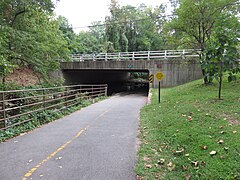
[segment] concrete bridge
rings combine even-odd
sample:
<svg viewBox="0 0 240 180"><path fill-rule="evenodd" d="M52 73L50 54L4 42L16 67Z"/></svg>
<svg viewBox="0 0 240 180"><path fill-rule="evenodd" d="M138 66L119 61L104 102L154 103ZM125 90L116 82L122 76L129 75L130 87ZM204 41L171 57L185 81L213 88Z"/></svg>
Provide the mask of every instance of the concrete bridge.
<svg viewBox="0 0 240 180"><path fill-rule="evenodd" d="M129 77L130 72L139 72L146 73L149 75L153 75L153 82L149 82L153 88L158 86L158 81L154 77L154 76L159 70L165 74L165 77L162 81L162 87L170 87L175 86L201 78L202 74L200 66L198 62L198 55L196 51L192 50L167 50L165 51L148 51L134 52L112 53L89 54L85 55L72 55L71 60L66 62L62 61L61 64L61 68L62 72L60 74L66 79L67 83L73 84L86 83L117 83L127 81Z"/></svg>

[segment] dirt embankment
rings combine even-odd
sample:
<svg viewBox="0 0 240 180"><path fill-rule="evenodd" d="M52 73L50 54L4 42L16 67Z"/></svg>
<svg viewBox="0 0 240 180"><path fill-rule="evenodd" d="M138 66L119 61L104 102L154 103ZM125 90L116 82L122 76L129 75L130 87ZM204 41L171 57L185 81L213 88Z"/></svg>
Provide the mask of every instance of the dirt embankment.
<svg viewBox="0 0 240 180"><path fill-rule="evenodd" d="M14 69L14 70L11 74L7 76L6 81L8 83L12 83L22 86L28 86L35 85L39 84L39 80L37 76L33 71L33 70L30 69L25 67L21 67L23 68L18 68Z"/></svg>

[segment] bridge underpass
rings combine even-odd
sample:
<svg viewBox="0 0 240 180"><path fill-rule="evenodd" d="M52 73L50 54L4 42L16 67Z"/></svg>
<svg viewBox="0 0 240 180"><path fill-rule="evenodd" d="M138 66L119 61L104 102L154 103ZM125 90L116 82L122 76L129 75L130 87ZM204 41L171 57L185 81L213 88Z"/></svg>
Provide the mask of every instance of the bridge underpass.
<svg viewBox="0 0 240 180"><path fill-rule="evenodd" d="M125 91L134 90L143 90L147 92L149 88L149 84L148 80L149 72L148 70L99 70L93 69L89 70L77 69L65 69L67 70L62 70L62 74L65 80L66 85L67 84L108 84L108 94L110 95L114 93ZM144 74L145 79L132 79L131 73L137 73Z"/></svg>
<svg viewBox="0 0 240 180"><path fill-rule="evenodd" d="M110 91L121 91L124 86L124 83L129 82L131 72L140 72L147 73L147 77L152 74L153 79L152 83L146 82L147 85L155 88L158 87L158 82L154 75L161 70L165 76L161 83L161 87L171 87L176 86L198 79L202 78L202 73L199 61L198 53L194 50L167 50L163 51L152 51L130 52L108 53L73 55L70 61L61 60L61 71L52 76L58 77L62 77L66 79L66 84L75 84L106 83L109 85Z"/></svg>

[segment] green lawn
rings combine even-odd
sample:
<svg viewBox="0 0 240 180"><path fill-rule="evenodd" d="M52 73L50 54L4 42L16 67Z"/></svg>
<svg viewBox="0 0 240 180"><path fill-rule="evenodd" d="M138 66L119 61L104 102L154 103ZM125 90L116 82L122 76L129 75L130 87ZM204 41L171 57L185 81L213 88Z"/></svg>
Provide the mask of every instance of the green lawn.
<svg viewBox="0 0 240 180"><path fill-rule="evenodd" d="M225 81L223 87L223 100L217 100L217 83L207 86L203 85L201 80L177 87L162 90L162 95L161 104L158 104L157 95L158 90L154 89L153 92L152 103L144 107L141 111L141 121L139 138L141 143L138 153L138 163L136 167L136 171L138 175L138 179L240 179L240 81L229 83Z"/></svg>

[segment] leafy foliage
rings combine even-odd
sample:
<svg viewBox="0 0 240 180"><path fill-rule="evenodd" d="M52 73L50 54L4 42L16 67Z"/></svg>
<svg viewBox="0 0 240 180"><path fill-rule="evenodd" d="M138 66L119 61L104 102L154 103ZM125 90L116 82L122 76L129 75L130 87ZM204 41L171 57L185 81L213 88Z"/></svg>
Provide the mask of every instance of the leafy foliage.
<svg viewBox="0 0 240 180"><path fill-rule="evenodd" d="M236 75L239 71L240 73L239 60L240 56L238 48L239 41L240 35L240 25L236 17L230 21L230 20L226 21L225 17L221 19L218 26L216 27L216 31L215 31L211 40L207 45L207 47L204 53L205 55L204 60L203 62L206 69L209 74L208 75L211 79L216 78L219 82L219 89L218 98L221 99L222 80L223 74L224 72L228 72L229 76L228 79L231 83L232 80L236 80ZM224 23L228 23L228 27L227 29ZM232 23L230 25L229 22L230 22Z"/></svg>
<svg viewBox="0 0 240 180"><path fill-rule="evenodd" d="M142 4L138 7L134 7L129 5L121 7L120 6L117 1L113 0L112 1L109 9L111 14L110 16L106 17L106 35L107 41L111 42L115 51L132 51L153 50L166 49L166 41L162 32L163 25L166 21L165 12L165 6L161 5L155 8L148 7Z"/></svg>
<svg viewBox="0 0 240 180"><path fill-rule="evenodd" d="M211 82L210 72L206 71L204 64L206 59L202 58L204 56L206 57L205 51L208 45L208 43L212 43L216 32L218 31L218 27L222 27L224 29L231 29L231 25L232 21L236 18L239 12L239 1L235 0L210 0L212 1L205 0L201 1L189 0L184 0L180 2L180 6L175 10L175 15L171 22L166 26L168 34L169 40L170 41L175 44L179 47L186 47L196 49L200 49L201 53L199 54L200 60L201 65L202 63L202 69L204 77L204 82L207 83Z"/></svg>
<svg viewBox="0 0 240 180"><path fill-rule="evenodd" d="M58 27L59 26L58 22L54 18L52 12L54 7L53 3L49 0L39 1L40 0L33 1L29 1L25 0L15 1L5 0L0 2L0 9L2 13L0 15L0 21L1 25L0 28L1 36L0 38L2 62L1 65L3 79L7 75L12 66L27 66L33 69L42 76L46 78L49 71L57 68L58 64L55 59L66 56L68 54L68 50L66 44Z"/></svg>

